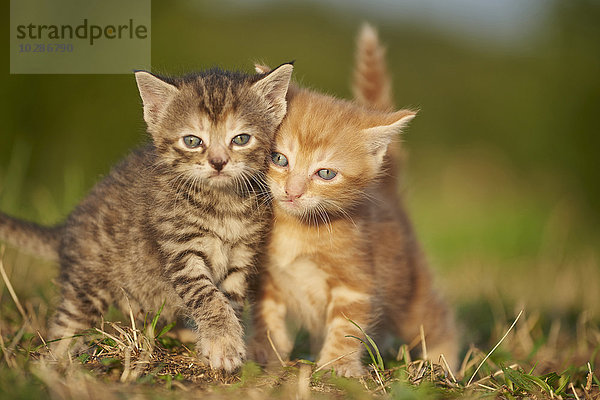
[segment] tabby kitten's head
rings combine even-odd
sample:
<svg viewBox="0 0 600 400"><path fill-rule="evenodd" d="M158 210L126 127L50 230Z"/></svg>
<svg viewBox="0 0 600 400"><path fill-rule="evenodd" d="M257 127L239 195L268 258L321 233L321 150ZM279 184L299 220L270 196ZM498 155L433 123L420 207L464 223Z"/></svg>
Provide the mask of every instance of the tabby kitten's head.
<svg viewBox="0 0 600 400"><path fill-rule="evenodd" d="M323 214L341 215L364 197L364 191L382 171L382 164L388 145L406 124L415 116L415 112L405 110L389 113L365 109L355 104L295 87L289 97L287 113L276 136L269 174L270 185L277 207L288 213L309 221L318 221Z"/></svg>
<svg viewBox="0 0 600 400"><path fill-rule="evenodd" d="M144 109L144 118L161 163L175 174L212 187L226 187L244 181L248 182L266 169L274 133L285 115L287 107L286 95L293 67L289 64L284 64L268 73L251 75L214 69L180 78L165 78L143 71L136 72L136 78Z"/></svg>

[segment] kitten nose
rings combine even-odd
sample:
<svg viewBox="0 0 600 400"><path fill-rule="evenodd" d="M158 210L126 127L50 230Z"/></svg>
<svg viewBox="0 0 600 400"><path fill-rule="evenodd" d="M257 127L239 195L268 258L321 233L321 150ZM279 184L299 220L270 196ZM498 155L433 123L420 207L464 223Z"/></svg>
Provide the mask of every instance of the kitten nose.
<svg viewBox="0 0 600 400"><path fill-rule="evenodd" d="M297 199L301 197L303 193L302 192L298 193L296 192L290 191L286 189L285 192L288 198L288 200L292 201Z"/></svg>
<svg viewBox="0 0 600 400"><path fill-rule="evenodd" d="M217 171L221 171L226 164L227 164L228 160L219 158L215 158L213 159L209 159L209 164Z"/></svg>
<svg viewBox="0 0 600 400"><path fill-rule="evenodd" d="M301 197L304 193L306 189L306 184L305 179L301 176L295 175L291 175L288 179L285 185L285 192L287 196L289 201L293 201Z"/></svg>

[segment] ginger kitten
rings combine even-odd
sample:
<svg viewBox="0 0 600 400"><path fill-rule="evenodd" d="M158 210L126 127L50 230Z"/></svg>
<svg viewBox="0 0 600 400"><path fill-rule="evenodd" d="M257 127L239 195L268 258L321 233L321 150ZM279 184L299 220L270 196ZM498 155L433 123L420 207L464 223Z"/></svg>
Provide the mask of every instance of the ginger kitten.
<svg viewBox="0 0 600 400"><path fill-rule="evenodd" d="M179 312L192 318L197 326L198 353L207 358L213 368L230 371L241 365L246 353L242 327L236 312L245 300L247 283L271 222L270 208L265 202L264 174L267 170L273 136L286 112L286 95L293 66L285 64L267 74L250 75L214 69L180 78L164 78L140 70L135 74L143 104L145 120L152 142L134 152L112 170L71 213L64 224L53 228L44 228L0 214L0 238L48 257L56 256L60 263L60 286L62 298L50 327L50 338L71 337L75 332L92 327L113 303L127 304L126 297L140 310L157 310L166 299L164 316ZM63 354L69 341L63 339L56 350Z"/></svg>
<svg viewBox="0 0 600 400"><path fill-rule="evenodd" d="M363 336L348 318L380 339L385 334L392 334L410 342L418 336L420 324L425 328L429 359L437 362L442 353L453 366L457 359L454 327L451 313L433 290L432 282L425 259L403 207L388 195L389 189L379 182L388 145L416 114L411 111L383 112L304 89L291 87L288 96L288 112L277 133L268 178L273 197L274 224L268 244L266 265L261 273L255 313L255 334L251 348L258 362L268 365L277 359L267 337L271 337L279 355L287 359L293 347L295 332L289 332L286 320L290 318L307 329L313 339L320 343L317 365L328 365L344 376L358 376L366 372L361 360L363 344L347 335Z"/></svg>
<svg viewBox="0 0 600 400"><path fill-rule="evenodd" d="M352 84L352 91L357 102L366 107L377 110L391 111L394 107L392 78L389 73L385 57L386 51L385 47L380 43L377 30L366 22L362 27L357 38L355 60L354 78ZM403 201L398 191L398 185L401 178L401 170L404 163L406 154L404 149L400 145L400 141L392 141L388 147L384 160L384 168L386 172L378 183L378 190L387 197L389 202L396 203L400 210L404 210ZM447 336L447 340L449 352L444 354L451 367L456 369L458 361L458 343L453 312L449 308L447 312L448 317L445 322L436 327L437 330L444 331ZM428 352L434 356L429 358L437 363L436 352Z"/></svg>

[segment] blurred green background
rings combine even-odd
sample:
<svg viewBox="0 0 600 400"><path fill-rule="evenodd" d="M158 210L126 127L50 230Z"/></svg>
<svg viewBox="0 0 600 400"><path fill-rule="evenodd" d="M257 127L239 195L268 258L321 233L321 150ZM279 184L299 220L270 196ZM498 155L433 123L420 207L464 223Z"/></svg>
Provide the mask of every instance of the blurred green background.
<svg viewBox="0 0 600 400"><path fill-rule="evenodd" d="M421 112L403 138L409 157L402 188L419 234L439 277L439 285L457 305L463 321L482 315L468 312L483 298L516 307L523 306L556 314L578 312L583 309L598 311L600 196L598 150L600 143L598 120L600 108L600 2L592 0L538 1L525 6L513 1L485 2L513 8L502 20L489 20L470 11L469 1L449 2L436 13L436 1L426 1L420 9L415 2L345 3L333 0L322 3L260 1L230 2L154 1L152 7L152 64L155 71L176 74L217 65L251 71L255 60L274 65L296 59L295 78L303 84L348 99L356 32L365 19L379 28L381 40L386 43L398 107L420 107ZM9 75L8 34L2 40L3 72L0 77L0 208L5 212L48 224L60 221L98 180L133 147L146 140L141 105L133 75ZM3 22L8 26L8 2L4 2ZM480 10L493 16L503 10Z"/></svg>

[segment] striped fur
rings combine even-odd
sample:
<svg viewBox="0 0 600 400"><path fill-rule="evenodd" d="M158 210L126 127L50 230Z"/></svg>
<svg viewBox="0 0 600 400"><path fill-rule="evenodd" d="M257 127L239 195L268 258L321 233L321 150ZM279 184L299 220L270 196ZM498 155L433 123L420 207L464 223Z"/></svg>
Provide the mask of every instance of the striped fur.
<svg viewBox="0 0 600 400"><path fill-rule="evenodd" d="M379 111L303 89L290 89L289 110L275 138L275 151L284 154L289 162L285 167L272 164L268 176L273 198L275 220L268 247L266 268L261 273L255 316L255 336L251 347L254 357L263 364L276 362L275 353L267 339L269 334L280 356L288 357L294 341L285 319L291 318L307 329L315 341L321 344L317 360L318 365L328 365L344 376L362 375L366 371L361 363L363 344L347 335L361 337L362 333L347 319L353 321L376 337L391 334L410 342L419 335L419 326L424 325L430 358L435 362L442 353L455 365L457 355L452 315L434 291L426 262L406 213L397 201L389 197L381 180L383 157L389 143L416 113L405 110L392 113ZM327 182L315 174L322 168L336 171L337 175Z"/></svg>
<svg viewBox="0 0 600 400"><path fill-rule="evenodd" d="M35 256L51 261L58 262L58 250L60 242L60 237L62 233L62 226L50 227L41 226L32 222L17 219L0 212L0 240L5 241L9 244Z"/></svg>
<svg viewBox="0 0 600 400"><path fill-rule="evenodd" d="M274 133L286 111L286 94L292 69L289 63L268 74L252 76L215 69L182 78L160 78L145 72L137 72L136 77L144 105L144 117L153 141L134 152L110 172L72 212L62 228L58 251L61 268L60 283L62 299L49 329L53 338L70 336L77 331L93 326L112 304L126 304L124 293L138 311L157 310L166 299L164 315L183 314L195 319L200 353L208 359L212 367L231 371L240 365L246 354L242 328L237 313L245 300L248 277L252 274L272 218L265 185L263 181ZM194 149L187 148L181 137L191 134L202 139L204 145ZM245 146L234 146L232 138L240 134L251 134L251 140ZM217 155L225 164L216 169L211 163ZM62 354L69 343L61 340L56 350Z"/></svg>

